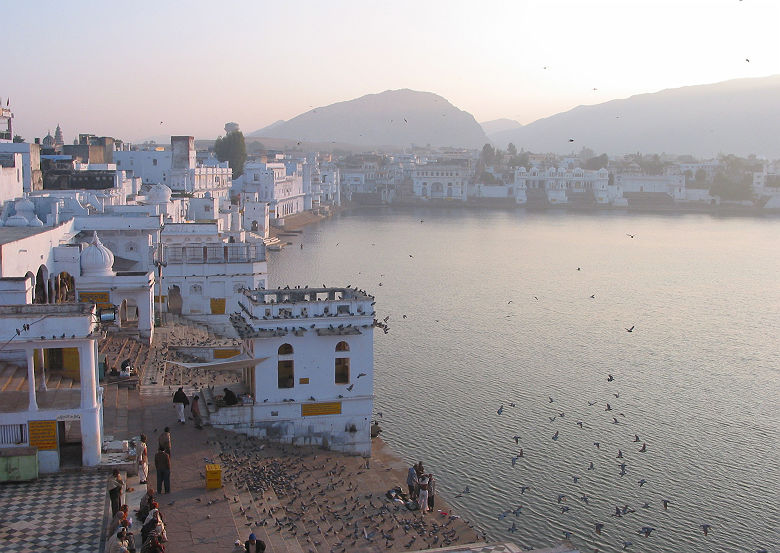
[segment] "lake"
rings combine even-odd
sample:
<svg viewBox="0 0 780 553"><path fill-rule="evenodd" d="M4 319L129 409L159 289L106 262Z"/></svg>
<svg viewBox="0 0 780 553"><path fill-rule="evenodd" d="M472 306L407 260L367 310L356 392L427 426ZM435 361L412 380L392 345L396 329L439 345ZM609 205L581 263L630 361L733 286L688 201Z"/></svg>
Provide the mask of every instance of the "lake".
<svg viewBox="0 0 780 553"><path fill-rule="evenodd" d="M780 371L780 218L719 218L708 215L668 215L476 209L366 208L348 212L304 229L301 241L279 253L269 253L269 286L302 285L357 286L376 296L377 319L389 316L390 333L375 332L375 403L387 443L407 462L421 461L437 478L438 492L491 540L510 540L525 548L550 546L569 533L579 550L621 551L625 541L633 551L677 552L682 551L730 552L778 549L780 474L778 459L778 375ZM647 539L637 533L644 525L655 529ZM600 536L595 531L595 523L605 524ZM706 538L700 525L712 525Z"/></svg>

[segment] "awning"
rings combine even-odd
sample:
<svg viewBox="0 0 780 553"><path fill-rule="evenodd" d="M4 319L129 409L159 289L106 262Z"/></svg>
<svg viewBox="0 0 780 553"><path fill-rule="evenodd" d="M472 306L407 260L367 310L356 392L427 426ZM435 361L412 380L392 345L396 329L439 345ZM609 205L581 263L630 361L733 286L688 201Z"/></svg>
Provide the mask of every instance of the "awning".
<svg viewBox="0 0 780 553"><path fill-rule="evenodd" d="M210 362L200 363L187 363L169 360L166 360L166 363L170 363L188 368L222 370L229 370L242 369L256 365L268 359L269 358L253 358L246 354L241 354L227 359Z"/></svg>

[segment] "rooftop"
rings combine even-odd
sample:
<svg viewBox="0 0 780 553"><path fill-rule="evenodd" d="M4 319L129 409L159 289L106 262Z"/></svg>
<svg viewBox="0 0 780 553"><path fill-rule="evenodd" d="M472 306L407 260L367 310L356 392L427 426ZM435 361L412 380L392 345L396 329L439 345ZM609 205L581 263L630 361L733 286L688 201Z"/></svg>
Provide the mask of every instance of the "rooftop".
<svg viewBox="0 0 780 553"><path fill-rule="evenodd" d="M0 227L0 245L3 245L52 230L52 227Z"/></svg>
<svg viewBox="0 0 780 553"><path fill-rule="evenodd" d="M54 316L85 315L91 314L93 309L93 304L87 303L61 303L59 304L44 304L4 305L0 306L0 317L12 317L42 315Z"/></svg>

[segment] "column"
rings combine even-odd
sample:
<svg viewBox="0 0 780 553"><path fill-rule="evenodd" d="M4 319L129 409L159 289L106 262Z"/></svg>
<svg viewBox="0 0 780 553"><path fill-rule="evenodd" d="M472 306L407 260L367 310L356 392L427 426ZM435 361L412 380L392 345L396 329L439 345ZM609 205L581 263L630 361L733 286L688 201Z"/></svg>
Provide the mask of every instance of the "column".
<svg viewBox="0 0 780 553"><path fill-rule="evenodd" d="M96 388L97 384L95 367L96 363L94 340L89 341L78 346L79 356L81 387L81 409L92 409L96 407Z"/></svg>
<svg viewBox="0 0 780 553"><path fill-rule="evenodd" d="M25 352L27 359L27 363L29 404L28 410L32 411L37 411L38 409L36 396L34 366L34 349L26 349Z"/></svg>
<svg viewBox="0 0 780 553"><path fill-rule="evenodd" d="M38 351L39 364L41 368L41 381L38 389L41 391L47 391L46 378L44 362L43 348L40 348Z"/></svg>

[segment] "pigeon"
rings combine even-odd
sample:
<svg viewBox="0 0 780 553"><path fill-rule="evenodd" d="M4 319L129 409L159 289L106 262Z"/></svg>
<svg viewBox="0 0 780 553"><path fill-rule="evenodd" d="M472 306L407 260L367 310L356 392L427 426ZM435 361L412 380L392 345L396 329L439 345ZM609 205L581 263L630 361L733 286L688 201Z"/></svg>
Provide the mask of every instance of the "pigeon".
<svg viewBox="0 0 780 553"><path fill-rule="evenodd" d="M597 449L600 449L600 442L594 442L594 447L595 445Z"/></svg>
<svg viewBox="0 0 780 553"><path fill-rule="evenodd" d="M625 330L630 333L632 333L635 327L635 325L633 325L629 328L626 328Z"/></svg>
<svg viewBox="0 0 780 553"><path fill-rule="evenodd" d="M641 528L638 532L640 534L644 534L645 538L649 537L651 532L655 530L655 528L646 526Z"/></svg>
<svg viewBox="0 0 780 553"><path fill-rule="evenodd" d="M662 500L663 506L665 511L666 510L668 509L668 506L671 502L668 500Z"/></svg>
<svg viewBox="0 0 780 553"><path fill-rule="evenodd" d="M597 534L601 535L601 532L604 526L604 524L602 523L597 523L595 526L595 530Z"/></svg>
<svg viewBox="0 0 780 553"><path fill-rule="evenodd" d="M557 441L559 435L559 431L556 431L554 435L552 436L552 440Z"/></svg>
<svg viewBox="0 0 780 553"><path fill-rule="evenodd" d="M366 373L359 373L357 376L357 378L360 378L364 376L368 376L367 375Z"/></svg>
<svg viewBox="0 0 780 553"><path fill-rule="evenodd" d="M525 491L529 490L531 488L528 486L521 486L520 491L521 495L524 495Z"/></svg>
<svg viewBox="0 0 780 553"><path fill-rule="evenodd" d="M638 451L640 452L644 452L642 453L646 452L646 443L643 443L642 448Z"/></svg>
<svg viewBox="0 0 780 553"><path fill-rule="evenodd" d="M647 481L644 479L642 479L638 481L640 487L642 487Z"/></svg>
<svg viewBox="0 0 780 553"><path fill-rule="evenodd" d="M502 404L497 411L497 414L500 415L503 413L504 406Z"/></svg>
<svg viewBox="0 0 780 553"><path fill-rule="evenodd" d="M707 536L711 528L711 525L707 524L703 524L699 526L702 528L702 529L705 536Z"/></svg>

